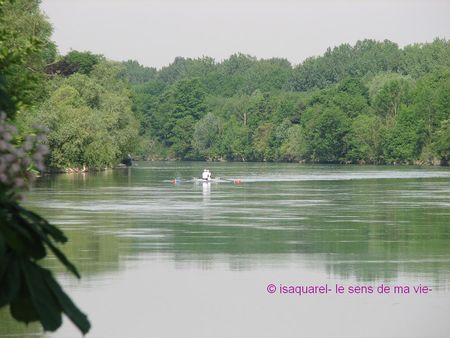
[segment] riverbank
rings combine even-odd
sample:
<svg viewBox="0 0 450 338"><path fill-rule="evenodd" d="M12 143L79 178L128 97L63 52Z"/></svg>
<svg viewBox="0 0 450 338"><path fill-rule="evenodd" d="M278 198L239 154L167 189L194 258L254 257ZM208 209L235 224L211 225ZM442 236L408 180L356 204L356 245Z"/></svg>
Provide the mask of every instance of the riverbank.
<svg viewBox="0 0 450 338"><path fill-rule="evenodd" d="M448 167L449 163L448 160L439 160L424 162L426 161L414 161L387 163L374 163L361 161L355 163L349 162L345 163L339 162L328 162L320 163L322 162L299 161L296 162L292 161L285 161L281 162L277 161L237 161L215 160L214 161L208 160L187 160L165 159L148 159L146 160L133 160L133 166L140 162L163 162L174 163L172 162L185 163L191 162L200 163L247 163L258 164L256 163L267 164L269 163L274 164L295 164L318 165L322 165L365 166L402 166L409 167L413 166L424 167ZM86 166L81 167L61 168L53 168L45 171L45 174L61 174L66 173L73 174L93 172L98 172L110 170L127 168L131 167L121 164L119 164L113 167L95 168L90 168Z"/></svg>

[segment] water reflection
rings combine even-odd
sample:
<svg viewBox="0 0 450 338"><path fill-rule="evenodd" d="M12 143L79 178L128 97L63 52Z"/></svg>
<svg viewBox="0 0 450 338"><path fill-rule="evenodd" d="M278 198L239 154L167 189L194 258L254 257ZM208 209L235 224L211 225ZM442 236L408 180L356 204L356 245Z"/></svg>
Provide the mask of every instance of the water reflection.
<svg viewBox="0 0 450 338"><path fill-rule="evenodd" d="M209 182L202 182L202 188L203 196L204 200L209 200L210 195L211 191L211 183Z"/></svg>
<svg viewBox="0 0 450 338"><path fill-rule="evenodd" d="M70 232L72 243L68 250L73 251L75 257L83 257L88 270L106 260L97 256L101 243L111 243L108 254L115 255L113 269L117 269L123 254L128 259L143 252L168 253L178 260L190 259L197 254L199 260L214 260L217 254L242 255L254 255L254 260L261 261L261 255L298 254L301 260L310 260L320 255L323 268L330 273L344 276L353 275L360 279L395 279L399 271L433 274L437 272L447 279L450 262L450 252L448 245L450 238L449 220L450 209L448 200L450 173L447 169L436 170L396 169L393 176L398 177L403 171L405 179L387 179L391 172L382 166L376 174L373 167L354 167L354 172L344 167L322 167L278 165L268 166L265 173L245 166L218 164L213 170L223 177L231 177L230 172L242 179L242 184L204 182L197 184L187 178L198 176L199 164L150 164L135 168L85 175L62 175L41 180L31 196L30 206L41 211ZM317 177L334 177L334 180L289 180L301 176L310 177L314 171ZM355 177L384 177L384 179L364 179L348 180L353 173ZM172 185L168 179L176 176L181 177ZM275 175L279 181L272 181ZM426 177L416 179L411 176Z"/></svg>
<svg viewBox="0 0 450 338"><path fill-rule="evenodd" d="M35 187L27 203L32 208L44 214L64 229L71 239L64 251L77 262L84 277L81 285L70 279L64 281L71 289L80 291L80 298L91 306L95 317L101 317L98 304L89 302L94 290L105 287L104 296L119 295L127 289L150 293L152 301L158 303L154 310L139 308L145 313L164 322L169 320L157 313L165 302L179 305L177 300L168 294L154 295L148 284L170 293L168 275L184 282L208 275L191 289L198 294L209 289L211 283L223 289L229 281L232 291L216 297L228 313L234 311L233 294L243 297L252 291L253 312L259 306L272 306L281 316L290 317L287 309L296 310L286 304L266 303L254 289L273 279L281 280L309 279L317 284L324 281L351 282L405 282L418 281L429 284L446 293L450 287L450 171L445 168L406 168L342 166L304 166L285 164L211 164L211 170L221 177L242 180L239 186L230 182L197 184L191 180L202 170L202 163L142 163L137 167L100 173L61 175L42 178ZM131 336L102 328L97 336L118 337ZM168 330L174 336L205 337L209 335L178 333ZM387 298L379 307L380 311L391 303ZM135 330L132 336L146 336L143 331ZM342 304L333 303L337 312L341 312ZM186 302L192 301L185 295L178 295ZM161 326L160 336L169 337ZM264 330L259 330L257 337L266 336ZM52 267L56 261L50 260L44 263ZM247 280L240 285L231 279ZM355 303L357 307L365 305L362 300ZM227 336L225 331L212 336ZM371 324L363 318L358 317L362 323ZM402 303L404 312L410 304ZM203 306L212 306L206 300ZM140 285L136 278L144 279ZM443 303L435 303L438 309ZM58 265L56 271L63 271Z"/></svg>

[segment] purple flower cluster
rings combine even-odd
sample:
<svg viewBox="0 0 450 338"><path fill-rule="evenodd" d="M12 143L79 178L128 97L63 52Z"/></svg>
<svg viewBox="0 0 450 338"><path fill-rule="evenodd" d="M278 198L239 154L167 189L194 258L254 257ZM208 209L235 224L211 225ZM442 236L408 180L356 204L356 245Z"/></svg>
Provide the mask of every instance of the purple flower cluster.
<svg viewBox="0 0 450 338"><path fill-rule="evenodd" d="M45 135L46 131L41 128L36 128L36 135L29 135L24 139L22 143L18 145L14 143L14 138L17 133L17 129L12 125L8 124L6 118L6 114L0 112L0 194L16 199L20 198L20 190L28 188L35 178L35 170L42 171L45 169L44 162L45 155L48 154L48 146L42 143L46 139Z"/></svg>

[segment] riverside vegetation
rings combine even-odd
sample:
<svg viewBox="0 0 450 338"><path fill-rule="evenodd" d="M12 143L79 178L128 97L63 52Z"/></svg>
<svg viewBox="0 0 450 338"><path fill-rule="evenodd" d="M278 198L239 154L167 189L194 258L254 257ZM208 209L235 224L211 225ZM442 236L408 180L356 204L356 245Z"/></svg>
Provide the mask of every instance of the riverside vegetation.
<svg viewBox="0 0 450 338"><path fill-rule="evenodd" d="M106 60L103 56L73 51L65 56L55 56L45 81L46 91L44 97L20 122L24 127L39 121L49 127L50 167L111 166L123 155L129 153L152 159L256 161L298 161L348 163L444 163L448 160L450 145L450 45L447 40L436 40L432 43L408 46L402 49L390 41L379 42L366 40L357 42L355 46L343 45L327 51L323 56L309 59L295 68L285 59L260 60L239 53L219 63L210 58L192 59L177 58L172 64L159 70L142 66L136 61L118 63Z"/></svg>
<svg viewBox="0 0 450 338"><path fill-rule="evenodd" d="M436 38L432 43L414 44L402 48L390 41L362 40L353 45L344 44L327 50L322 56L309 58L295 67L283 58L261 59L238 53L220 62L208 57L193 59L178 57L169 65L158 70L140 65L137 61L115 62L89 52L70 51L66 56L58 55L54 43L50 40L51 26L39 11L19 11L28 2L18 1L9 7L2 28L14 31L16 41L24 42L31 37L39 37L42 48L25 62L19 72L8 72L8 89L12 91L29 76L35 77L34 87L26 91L32 107L20 111L15 120L23 134L27 134L31 125L39 122L49 129L48 142L51 152L47 164L52 168L101 168L114 166L124 156L130 153L137 157L153 159L255 161L294 161L348 163L446 163L449 157L450 141L450 41ZM34 32L22 28L28 22L34 22Z"/></svg>
<svg viewBox="0 0 450 338"><path fill-rule="evenodd" d="M23 207L20 202L22 190L30 186L35 177L36 170L44 171L44 157L48 151L42 129L28 127L28 135L24 137L17 134L17 128L11 124L18 121L31 104L44 100L46 94L42 86L47 80L42 70L47 61L50 60L55 51L54 45L47 39L52 29L40 12L37 1L0 1L0 309L8 306L10 314L15 320L26 323L38 321L46 331L54 331L62 325L62 314L66 315L79 329L82 333L88 333L91 325L86 315L78 309L42 261L51 252L56 259L75 276L80 277L78 271L61 250L59 246L68 240L64 233L37 214Z"/></svg>
<svg viewBox="0 0 450 338"><path fill-rule="evenodd" d="M209 58L192 59L176 58L172 64L159 70L142 66L136 61L117 63L87 52L73 52L57 58L47 81L47 97L37 105L25 120L42 121L50 129L49 144L52 150L50 165L54 167L90 166L95 167L111 165L122 155L130 152L145 158L158 159L254 161L296 161L350 163L444 163L448 160L450 145L450 41L436 39L433 43L412 45L401 49L390 41L378 42L370 40L359 41L353 46L345 44L327 51L323 56L309 59L294 67L285 59L260 60L247 55L237 54L219 63Z"/></svg>
<svg viewBox="0 0 450 338"><path fill-rule="evenodd" d="M401 49L390 41L378 42L370 40L359 41L353 46L345 44L327 51L323 56L309 59L294 67L285 59L260 60L243 54L237 54L219 63L209 58L192 59L176 58L172 64L159 70L142 66L136 61L118 63L106 60L103 56L73 51L65 56L56 56L56 61L47 70L52 75L46 80L47 95L27 116L23 124L30 125L30 121L41 121L50 129L49 142L52 152L49 164L53 167L69 167L86 165L90 167L110 166L126 153L154 159L257 161L299 161L345 163L444 163L448 161L450 145L450 41L436 39L433 43L412 45Z"/></svg>

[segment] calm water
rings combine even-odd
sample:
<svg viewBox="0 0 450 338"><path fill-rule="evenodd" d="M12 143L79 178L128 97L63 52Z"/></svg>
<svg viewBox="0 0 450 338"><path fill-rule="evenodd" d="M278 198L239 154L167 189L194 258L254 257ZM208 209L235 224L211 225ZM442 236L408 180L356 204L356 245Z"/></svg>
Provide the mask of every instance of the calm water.
<svg viewBox="0 0 450 338"><path fill-rule="evenodd" d="M83 310L89 314L94 327L88 337L103 338L176 338L347 337L450 337L450 183L450 170L445 168L383 167L372 166L315 166L291 164L208 164L214 175L227 179L241 179L240 186L229 182L202 184L191 182L192 177L200 175L205 163L141 163L137 167L95 174L61 175L41 178L27 200L28 207L38 211L65 230L70 239L64 250L82 271L81 282L68 275L52 258L44 263L58 272L58 278ZM69 321L55 334L43 334L37 325L24 326L11 321L4 309L0 314L0 337L49 337L68 338L81 336ZM326 294L279 294L279 285L328 285L333 291ZM378 294L375 288L381 284L392 286L427 286L433 290L427 294ZM373 286L376 292L370 294L334 294L335 284L345 286ZM266 288L272 282L278 289L270 295ZM182 181L176 184L169 182L176 176Z"/></svg>

